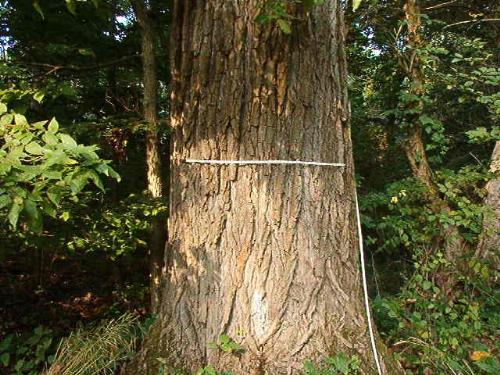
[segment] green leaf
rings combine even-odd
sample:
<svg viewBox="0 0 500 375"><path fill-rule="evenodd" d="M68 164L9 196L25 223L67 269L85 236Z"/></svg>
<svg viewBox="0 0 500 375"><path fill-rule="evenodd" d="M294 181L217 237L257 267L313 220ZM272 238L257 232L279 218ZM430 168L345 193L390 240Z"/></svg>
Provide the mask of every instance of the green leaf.
<svg viewBox="0 0 500 375"><path fill-rule="evenodd" d="M33 5L34 8L38 13L41 17L43 19L45 19L43 11L39 3L39 0L34 0Z"/></svg>
<svg viewBox="0 0 500 375"><path fill-rule="evenodd" d="M25 146L25 151L30 154L35 155L42 155L44 154L44 150L38 143L34 142L31 142Z"/></svg>
<svg viewBox="0 0 500 375"><path fill-rule="evenodd" d="M52 134L58 133L59 125L56 119L54 118L52 118L49 123L48 126L48 132Z"/></svg>
<svg viewBox="0 0 500 375"><path fill-rule="evenodd" d="M30 228L33 232L40 233L42 230L42 217L39 210L38 211L37 205L35 202L27 198L24 202L24 209L27 215L29 220L28 223Z"/></svg>
<svg viewBox="0 0 500 375"><path fill-rule="evenodd" d="M278 19L277 22L278 25L281 30L286 34L291 34L291 26L289 21L284 19Z"/></svg>
<svg viewBox="0 0 500 375"><path fill-rule="evenodd" d="M77 194L84 188L87 183L89 177L85 174L79 174L74 177L70 182L70 187L73 194Z"/></svg>
<svg viewBox="0 0 500 375"><path fill-rule="evenodd" d="M2 126L6 125L11 124L14 118L13 114L4 114L0 119L0 126Z"/></svg>
<svg viewBox="0 0 500 375"><path fill-rule="evenodd" d="M14 113L14 120L15 124L20 125L28 125L28 123L25 116L24 116L20 114L16 113L15 115Z"/></svg>
<svg viewBox="0 0 500 375"><path fill-rule="evenodd" d="M0 352L7 351L8 351L11 346L14 336L13 334L8 334L0 343Z"/></svg>
<svg viewBox="0 0 500 375"><path fill-rule="evenodd" d="M45 131L45 129L44 127L47 122L48 121L39 121L31 124L34 129Z"/></svg>
<svg viewBox="0 0 500 375"><path fill-rule="evenodd" d="M49 170L42 173L41 175L43 178L55 180L61 180L62 178L62 172L58 171Z"/></svg>
<svg viewBox="0 0 500 375"><path fill-rule="evenodd" d="M432 282L425 280L422 284L422 288L425 290L429 290L432 286Z"/></svg>
<svg viewBox="0 0 500 375"><path fill-rule="evenodd" d="M54 145L58 143L58 139L57 138L54 134L47 132L44 134L43 134L42 138L46 143L48 145Z"/></svg>
<svg viewBox="0 0 500 375"><path fill-rule="evenodd" d="M16 363L15 368L16 372L21 373L21 371L25 365L25 360L23 359L19 359Z"/></svg>
<svg viewBox="0 0 500 375"><path fill-rule="evenodd" d="M78 49L78 51L81 55L86 56L91 56L95 57L95 54L91 49L87 48L82 48Z"/></svg>
<svg viewBox="0 0 500 375"><path fill-rule="evenodd" d="M217 373L215 369L211 366L208 366L203 369L203 374L210 375L217 375Z"/></svg>
<svg viewBox="0 0 500 375"><path fill-rule="evenodd" d="M10 197L8 195L4 194L2 195L0 195L0 209L1 209L9 205L12 201Z"/></svg>
<svg viewBox="0 0 500 375"><path fill-rule="evenodd" d="M76 2L73 0L66 0L66 4L68 11L74 15L76 15Z"/></svg>
<svg viewBox="0 0 500 375"><path fill-rule="evenodd" d="M10 353L3 353L0 357L0 361L4 367L8 367L10 362Z"/></svg>
<svg viewBox="0 0 500 375"><path fill-rule="evenodd" d="M44 93L40 91L38 91L33 95L33 99L39 103L41 103L44 97Z"/></svg>
<svg viewBox="0 0 500 375"><path fill-rule="evenodd" d="M77 146L77 144L75 140L69 135L65 134L59 134L59 138L64 145L70 148L73 148Z"/></svg>
<svg viewBox="0 0 500 375"><path fill-rule="evenodd" d="M119 183L121 180L121 176L111 167L107 164L99 164L96 168L96 170L100 173L101 173L118 181Z"/></svg>
<svg viewBox="0 0 500 375"><path fill-rule="evenodd" d="M352 7L354 11L358 9L361 4L362 0L353 0Z"/></svg>
<svg viewBox="0 0 500 375"><path fill-rule="evenodd" d="M109 167L109 176L119 182L121 181L121 177L113 168Z"/></svg>
<svg viewBox="0 0 500 375"><path fill-rule="evenodd" d="M263 13L259 13L255 18L255 21L260 24L264 24L268 22L270 20L269 15Z"/></svg>
<svg viewBox="0 0 500 375"><path fill-rule="evenodd" d="M63 193L60 189L56 188L52 188L47 191L47 195L49 199L54 205L58 206L62 197Z"/></svg>
<svg viewBox="0 0 500 375"><path fill-rule="evenodd" d="M317 373L316 369L312 361L309 360L305 361L305 362L303 366L305 371L307 375L316 375Z"/></svg>
<svg viewBox="0 0 500 375"><path fill-rule="evenodd" d="M231 341L230 337L226 334L222 334L221 336L220 334L219 340L221 344L229 343Z"/></svg>
<svg viewBox="0 0 500 375"><path fill-rule="evenodd" d="M96 172L92 171L91 170L88 174L88 175L92 180L95 185L102 191L106 190L105 189L99 176Z"/></svg>
<svg viewBox="0 0 500 375"><path fill-rule="evenodd" d="M227 344L228 348L234 351L235 350L237 350L241 349L241 345L233 341L232 341Z"/></svg>
<svg viewBox="0 0 500 375"><path fill-rule="evenodd" d="M0 114L3 114L7 112L7 107L4 103L0 103Z"/></svg>
<svg viewBox="0 0 500 375"><path fill-rule="evenodd" d="M58 164L65 164L67 163L69 159L67 155L61 150L57 150L53 152L49 152L46 154L47 158L44 164L45 167L47 167Z"/></svg>
<svg viewBox="0 0 500 375"><path fill-rule="evenodd" d="M22 204L15 202L11 207L10 212L9 210L8 218L9 222L13 228L16 228L20 212L21 212L23 207ZM22 197L21 199L20 197L21 201L22 203Z"/></svg>
<svg viewBox="0 0 500 375"><path fill-rule="evenodd" d="M43 211L51 217L54 218L56 218L57 213L55 208L49 203L46 201L42 201L41 204Z"/></svg>

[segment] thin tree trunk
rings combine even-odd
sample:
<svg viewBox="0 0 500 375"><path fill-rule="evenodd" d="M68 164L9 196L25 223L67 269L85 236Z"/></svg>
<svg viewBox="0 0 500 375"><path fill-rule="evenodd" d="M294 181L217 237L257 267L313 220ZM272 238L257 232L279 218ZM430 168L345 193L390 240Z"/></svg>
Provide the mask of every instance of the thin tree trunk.
<svg viewBox="0 0 500 375"><path fill-rule="evenodd" d="M404 150L414 177L427 188L428 197L432 208L437 214L451 212L452 210L447 201L441 197L428 158L423 137L423 130L419 118L424 109L423 98L425 94L425 77L419 54L423 46L419 0L407 0L404 9L407 23L408 33L407 41L409 50L408 60L402 65L411 83L410 93L418 99L410 104L411 113L405 116L407 138ZM451 225L442 229L442 233L435 246L444 248L447 258L455 264L463 254L465 244L457 227Z"/></svg>
<svg viewBox="0 0 500 375"><path fill-rule="evenodd" d="M364 313L358 253L354 196L355 188L347 95L342 12L338 0L328 0L307 14L297 5L291 5L291 13L301 19L294 22L292 35L286 35L273 25L257 25L254 20L260 8L261 1L177 0L174 7L172 43L172 144L168 271L159 317L152 328L133 373L156 373L160 357L171 368L194 371L208 364L236 374L302 374L304 360L321 358L341 352L360 356L362 374L374 374L376 370ZM221 166L188 164L185 158L243 160L247 159L264 160L277 159L340 162L346 164L345 168L272 165ZM229 353L216 346L223 333L242 346L242 351Z"/></svg>
<svg viewBox="0 0 500 375"><path fill-rule="evenodd" d="M133 0L132 5L141 30L141 36L143 71L143 84L144 88L143 105L144 119L147 125L146 136L146 155L148 191L153 198L159 198L163 196L163 190L158 132L157 101L157 81L153 22L150 16L150 11L143 0ZM164 262L164 250L166 239L166 221L164 215L158 215L152 218L149 246L151 308L155 313L159 307L161 290L160 286L161 274Z"/></svg>
<svg viewBox="0 0 500 375"><path fill-rule="evenodd" d="M483 232L478 246L476 250L476 255L478 258L487 260L491 262L494 268L499 269L500 267L499 251L500 245L500 178L497 176L500 171L500 141L497 141L491 159L490 171L496 175L487 183L486 187L487 195L485 199L485 205L490 211L486 213L483 223Z"/></svg>

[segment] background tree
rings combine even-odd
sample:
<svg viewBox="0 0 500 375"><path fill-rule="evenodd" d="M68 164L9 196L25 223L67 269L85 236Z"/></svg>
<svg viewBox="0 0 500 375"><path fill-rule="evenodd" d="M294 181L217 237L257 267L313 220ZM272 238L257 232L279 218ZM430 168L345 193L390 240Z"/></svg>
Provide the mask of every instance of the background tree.
<svg viewBox="0 0 500 375"><path fill-rule="evenodd" d="M365 55L364 65L354 65L353 77L362 78L353 85L354 127L355 144L364 145L356 155L360 161L366 159L367 149L378 154L379 159L373 158L371 164L362 163L361 175L368 178L367 184L374 187L383 181L395 182L411 174L423 189L417 195L425 194L423 201L428 209L420 212L418 221L434 221L434 231L427 236L438 250L449 241L448 251L459 249L454 255L448 254L453 261L466 253L459 248L470 249L480 230L481 211L479 207L481 195L467 196L468 203L451 191L450 175L458 171L464 176L470 168L482 169L477 160L489 160L489 150L470 142L468 134L477 128L494 130L497 119L494 108L489 104L495 94L495 56L489 48L495 37L495 24L479 20L493 17L494 4L483 3L474 8L474 4L457 2L435 4L431 1L406 3L397 1L363 5L354 22L355 27L351 33L356 47L352 48L354 61ZM394 243L414 242L419 234L396 223L391 224L401 232L395 232L396 240L386 237L384 247ZM476 22L462 30L450 20L470 18L470 14L476 15ZM407 190L406 199L415 198L408 185L399 183L399 191ZM410 163L405 167L400 156L402 150ZM463 204L470 206L469 216L463 216ZM491 78L481 82L476 78L482 74ZM363 17L369 17L370 21L363 30ZM471 39L471 35L482 35L486 40ZM358 71L356 66L366 66L368 70ZM448 186L443 186L443 179L448 179ZM380 180L381 171L386 178Z"/></svg>
<svg viewBox="0 0 500 375"><path fill-rule="evenodd" d="M375 309L378 325L386 341L396 353L407 372L466 373L499 371L498 362L489 356L495 324L490 310L498 301L496 292L487 292L498 274L484 265L472 253L483 230L483 217L491 217L491 209L484 205L485 184L491 177L487 172L491 151L498 137L498 108L494 103L498 98L498 56L494 47L499 24L485 19L496 19L497 5L493 2L456 1L446 2L420 1L418 47L408 45L409 34L403 1L364 2L353 16L349 36L350 86L353 111L353 129L354 155L359 166L361 199L365 235L373 257ZM421 133L421 151L414 150L417 162L423 153L437 189L437 196L445 205L433 205L426 184L413 173L407 160L408 130L412 118ZM458 251L446 261L443 237L451 228L461 236L465 251ZM386 272L395 262L400 269L406 269L406 277L399 279L394 272ZM466 320L477 327L473 330L464 329ZM417 68L413 78L406 67ZM446 280L458 281L452 288ZM460 258L460 270L455 266Z"/></svg>
<svg viewBox="0 0 500 375"><path fill-rule="evenodd" d="M155 50L155 21L153 17L151 8L141 0L131 0L133 10L141 31L141 37L143 80L143 111L146 124L146 158L148 190L153 198L160 198L164 195L163 190L161 153L159 139L159 122L157 112L158 83ZM150 289L152 310L157 311L160 300L160 281L164 260L164 250L166 239L166 218L162 215L156 215L151 225L151 237L149 243L149 256L151 285Z"/></svg>

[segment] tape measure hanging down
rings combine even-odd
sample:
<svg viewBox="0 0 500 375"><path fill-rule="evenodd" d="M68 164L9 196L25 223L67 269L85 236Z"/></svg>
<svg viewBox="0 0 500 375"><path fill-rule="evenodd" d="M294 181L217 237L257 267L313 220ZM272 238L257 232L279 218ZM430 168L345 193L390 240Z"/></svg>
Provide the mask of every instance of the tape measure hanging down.
<svg viewBox="0 0 500 375"><path fill-rule="evenodd" d="M355 187L355 203L357 222L358 237L362 279L362 283L365 303L365 307L368 323L371 346L377 368L378 374L383 375L382 369L376 345L369 302L364 252L363 239L362 235L360 214L358 202L357 192ZM321 166L345 167L345 164L341 163L334 163L292 160L214 160L192 159L185 159L184 163L195 164L224 165L292 165Z"/></svg>

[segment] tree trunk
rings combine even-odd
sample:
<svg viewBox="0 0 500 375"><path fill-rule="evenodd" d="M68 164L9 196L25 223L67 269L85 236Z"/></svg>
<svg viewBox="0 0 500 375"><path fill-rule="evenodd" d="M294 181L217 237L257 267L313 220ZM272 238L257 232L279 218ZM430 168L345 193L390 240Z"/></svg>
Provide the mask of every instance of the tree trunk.
<svg viewBox="0 0 500 375"><path fill-rule="evenodd" d="M157 80L155 55L153 22L150 16L150 11L143 0L133 0L132 4L141 32L142 59L143 73L143 107L144 119L147 125L146 136L146 155L148 191L153 198L160 198L163 194L163 189L161 169L161 160L158 135L157 100ZM158 311L160 300L160 286L161 274L164 263L164 250L166 238L166 221L164 216L160 214L152 217L149 250L151 308L153 312Z"/></svg>
<svg viewBox="0 0 500 375"><path fill-rule="evenodd" d="M428 158L423 137L423 130L419 119L424 109L423 98L425 94L425 77L419 54L423 46L419 0L407 0L404 8L408 31L407 41L409 53L405 62L401 65L411 83L410 93L418 99L411 103L407 109L411 110L404 118L407 138L404 150L414 177L427 188L427 197L435 214L448 213L452 211L447 201L441 197ZM448 260L455 264L459 263L459 258L463 255L465 243L457 227L451 225L442 229L441 237L435 242L435 247L439 248L443 247Z"/></svg>
<svg viewBox="0 0 500 375"><path fill-rule="evenodd" d="M485 199L485 205L490 211L486 213L483 223L483 232L478 246L476 252L476 257L490 261L493 267L498 270L500 267L500 262L498 250L500 246L500 178L497 176L500 171L500 141L497 141L492 155L490 171L496 175L487 183L486 187L487 195Z"/></svg>
<svg viewBox="0 0 500 375"><path fill-rule="evenodd" d="M193 371L208 364L236 374L294 374L302 372L304 361L343 352L360 356L363 375L376 373L363 304L357 239L354 197L355 188L347 95L342 12L338 0L328 0L307 14L296 4L289 9L295 18L292 35L286 35L273 24L259 25L254 20L260 9L261 1L176 0L173 12L172 52L172 146L168 269L160 314L146 342L135 373L150 374L159 366L157 358L163 358L169 367ZM185 158L237 160L301 160L346 163L344 168L332 167L270 165L201 165L186 163ZM223 333L242 346L242 351L230 353L215 347Z"/></svg>

